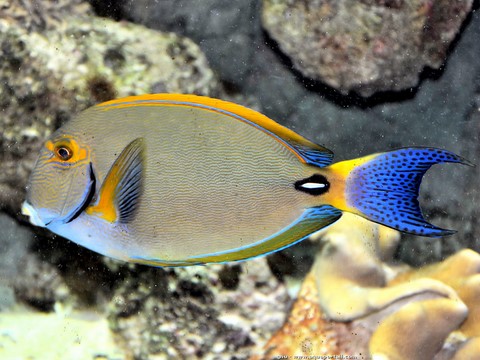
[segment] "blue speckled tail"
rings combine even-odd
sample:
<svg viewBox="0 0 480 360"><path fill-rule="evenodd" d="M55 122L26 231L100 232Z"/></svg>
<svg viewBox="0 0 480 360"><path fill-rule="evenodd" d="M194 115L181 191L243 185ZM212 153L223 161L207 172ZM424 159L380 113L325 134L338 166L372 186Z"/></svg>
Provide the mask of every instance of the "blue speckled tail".
<svg viewBox="0 0 480 360"><path fill-rule="evenodd" d="M360 214L371 220L407 233L424 236L435 237L450 235L456 231L441 229L425 221L420 208L418 200L419 189L423 175L434 164L450 162L468 164L464 159L448 151L432 148L405 148L394 151L378 154L368 161L352 169L347 179L345 192L347 204L357 209Z"/></svg>

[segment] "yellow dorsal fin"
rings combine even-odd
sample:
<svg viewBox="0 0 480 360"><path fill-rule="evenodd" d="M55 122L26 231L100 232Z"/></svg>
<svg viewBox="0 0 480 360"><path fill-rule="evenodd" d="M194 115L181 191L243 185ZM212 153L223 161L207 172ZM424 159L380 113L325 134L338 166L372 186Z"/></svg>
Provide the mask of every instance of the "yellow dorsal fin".
<svg viewBox="0 0 480 360"><path fill-rule="evenodd" d="M289 129L277 123L261 113L237 104L217 99L195 95L177 94L146 94L148 95L133 96L110 101L97 105L97 108L107 111L111 109L118 108L141 106L180 106L195 107L224 114L235 118L256 127L260 130L275 138L294 153L302 162L321 167L327 166L332 162L333 154L330 150L318 145Z"/></svg>

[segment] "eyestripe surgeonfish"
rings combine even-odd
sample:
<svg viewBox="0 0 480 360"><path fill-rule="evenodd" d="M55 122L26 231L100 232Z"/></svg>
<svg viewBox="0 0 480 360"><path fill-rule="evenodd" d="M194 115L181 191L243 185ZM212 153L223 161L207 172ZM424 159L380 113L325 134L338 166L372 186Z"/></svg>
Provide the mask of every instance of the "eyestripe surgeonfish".
<svg viewBox="0 0 480 360"><path fill-rule="evenodd" d="M432 164L449 162L468 164L464 159L448 151L432 148L405 148L332 164L333 153L253 110L228 102L200 96L173 94L158 94L129 97L106 102L85 110L50 136L41 150L27 186L27 195L22 211L34 225L45 227L53 232L101 254L122 260L158 266L178 266L244 260L286 248L338 220L345 211L407 233L436 237L454 233L430 224L424 220L417 200L421 179Z"/></svg>

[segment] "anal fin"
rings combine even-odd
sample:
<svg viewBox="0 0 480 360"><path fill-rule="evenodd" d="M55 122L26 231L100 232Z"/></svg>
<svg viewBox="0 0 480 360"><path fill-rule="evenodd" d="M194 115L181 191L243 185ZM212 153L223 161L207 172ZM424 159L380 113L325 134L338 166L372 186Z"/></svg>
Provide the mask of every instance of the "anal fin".
<svg viewBox="0 0 480 360"><path fill-rule="evenodd" d="M291 246L303 240L312 234L324 228L338 220L341 216L342 212L334 207L329 205L323 205L306 209L299 218L287 227L265 239L259 241L250 245L225 251L197 256L186 259L185 262L190 264L207 263L222 263L232 261L241 261L249 259L279 251Z"/></svg>

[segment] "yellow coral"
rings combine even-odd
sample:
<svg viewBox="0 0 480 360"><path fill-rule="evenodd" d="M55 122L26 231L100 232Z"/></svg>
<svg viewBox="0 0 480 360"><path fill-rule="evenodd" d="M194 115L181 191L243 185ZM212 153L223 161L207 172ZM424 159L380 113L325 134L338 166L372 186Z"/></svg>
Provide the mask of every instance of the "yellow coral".
<svg viewBox="0 0 480 360"><path fill-rule="evenodd" d="M324 243L324 247L318 255L314 265L321 308L330 319L338 321L347 321L362 317L385 308L403 298L418 295L426 292L453 299L457 298L456 293L448 286L439 281L424 278L393 286L385 287L389 276L386 266L382 262L386 255L392 253L392 247L398 243L399 237L398 232L351 214L344 214L342 219L318 235Z"/></svg>
<svg viewBox="0 0 480 360"><path fill-rule="evenodd" d="M286 324L266 345L264 354L253 359L267 359L273 356L316 355L365 355L378 359L480 359L480 255L471 250L463 250L440 263L417 269L389 264L399 240L397 232L346 213L339 222L313 236L322 245L310 274L306 278Z"/></svg>
<svg viewBox="0 0 480 360"><path fill-rule="evenodd" d="M467 315L468 310L462 302L443 298L408 303L399 310L383 320L372 335L369 344L369 351L373 359L380 359L399 360L406 359L413 360L432 359L441 350L445 340L450 333L457 328Z"/></svg>

